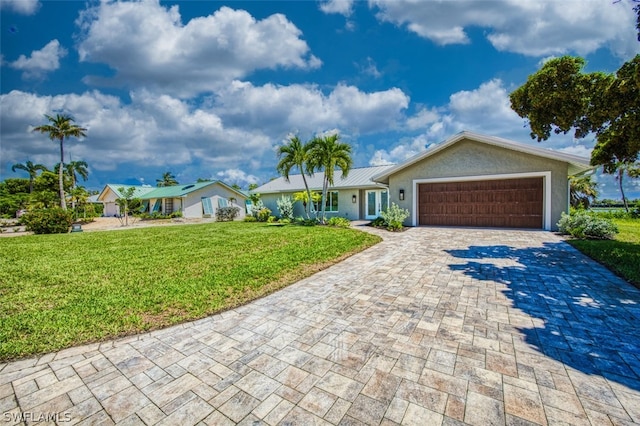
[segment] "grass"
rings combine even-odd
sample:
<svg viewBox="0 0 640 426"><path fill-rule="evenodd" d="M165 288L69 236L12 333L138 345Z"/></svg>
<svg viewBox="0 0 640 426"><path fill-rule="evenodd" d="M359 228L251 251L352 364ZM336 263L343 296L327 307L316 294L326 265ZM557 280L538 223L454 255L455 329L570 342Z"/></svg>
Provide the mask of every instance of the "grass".
<svg viewBox="0 0 640 426"><path fill-rule="evenodd" d="M588 256L601 263L620 276L629 282L640 288L640 220L628 219L613 219L620 231L616 236L614 240L571 240L568 242Z"/></svg>
<svg viewBox="0 0 640 426"><path fill-rule="evenodd" d="M72 346L145 331L199 318L234 307L283 287L380 241L378 237L355 230L326 227L272 227L257 223L240 223L236 222L55 235L30 236L0 239L0 331L0 360L8 360Z"/></svg>

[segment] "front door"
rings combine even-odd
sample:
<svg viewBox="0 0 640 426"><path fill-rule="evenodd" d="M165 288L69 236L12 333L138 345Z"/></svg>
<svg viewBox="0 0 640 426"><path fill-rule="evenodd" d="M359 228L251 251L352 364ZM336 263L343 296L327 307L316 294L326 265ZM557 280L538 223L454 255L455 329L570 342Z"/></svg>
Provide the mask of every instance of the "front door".
<svg viewBox="0 0 640 426"><path fill-rule="evenodd" d="M365 205L365 218L371 220L379 217L381 212L387 210L388 206L388 191L385 189L377 189L375 190L366 190Z"/></svg>

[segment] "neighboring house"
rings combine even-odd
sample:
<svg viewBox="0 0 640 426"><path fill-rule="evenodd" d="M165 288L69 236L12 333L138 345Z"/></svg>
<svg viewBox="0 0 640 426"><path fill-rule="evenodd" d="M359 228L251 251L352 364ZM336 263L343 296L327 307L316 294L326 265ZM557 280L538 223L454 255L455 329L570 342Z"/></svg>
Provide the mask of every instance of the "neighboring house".
<svg viewBox="0 0 640 426"><path fill-rule="evenodd" d="M461 132L447 140L373 177L374 181L390 187L390 200L409 210L410 216L404 223L409 226L430 225L523 228L555 230L562 212L569 212L569 176L593 170L586 158L494 137L467 132Z"/></svg>
<svg viewBox="0 0 640 426"><path fill-rule="evenodd" d="M409 211L410 215L404 223L408 226L426 225L525 228L554 230L562 212L569 211L569 176L587 172L593 169L586 158L503 139L464 131L397 165L353 169L345 180L337 170L334 184L330 191L328 214L354 219L373 219L392 202ZM292 175L288 183L282 176L252 191L261 194L265 206L277 213L276 200L284 194L288 195L305 189L300 175ZM314 192L321 189L323 172L318 172L307 181ZM302 203L296 203L295 216L303 215Z"/></svg>
<svg viewBox="0 0 640 426"><path fill-rule="evenodd" d="M143 203L143 211L151 214L157 212L168 215L174 212L181 212L183 217L192 218L215 217L216 210L221 207L240 207L239 220L245 217L245 203L248 198L246 194L231 187L220 181L205 182L164 187L138 186L111 184L107 184L98 197L104 206L104 216L118 216L120 212L116 200L124 195L119 192L120 188L127 190L132 187L136 188L132 197L141 199Z"/></svg>
<svg viewBox="0 0 640 426"><path fill-rule="evenodd" d="M327 217L341 216L351 220L366 219L374 219L379 216L381 210L388 206L388 186L371 181L372 177L383 172L392 166L387 166L352 168L345 179L340 170L336 170L334 176L334 184L328 191L326 210ZM288 181L283 176L273 180L255 189L252 193L259 193L264 204L268 208L276 215L278 215L277 200L286 195L293 197L294 193L306 191L300 174L291 174ZM324 174L321 170L312 176L307 176L307 182L311 191L321 193ZM304 216L304 205L297 201L294 205L294 217ZM320 211L321 206L315 205L314 210Z"/></svg>

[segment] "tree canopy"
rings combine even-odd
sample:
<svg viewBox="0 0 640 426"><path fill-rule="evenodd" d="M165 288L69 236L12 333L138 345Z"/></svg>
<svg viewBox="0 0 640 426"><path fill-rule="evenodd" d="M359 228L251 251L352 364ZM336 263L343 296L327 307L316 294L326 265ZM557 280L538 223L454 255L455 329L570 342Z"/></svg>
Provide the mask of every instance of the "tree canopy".
<svg viewBox="0 0 640 426"><path fill-rule="evenodd" d="M539 141L548 139L552 131L556 133L567 133L573 129L576 138L583 138L590 134L596 134L596 145L592 153L591 161L592 165L602 165L607 173L614 173L619 163L633 163L637 161L640 150L640 55L636 55L633 59L623 64L615 75L600 72L584 73L585 62L583 58L566 56L548 61L540 70L529 77L526 83L510 94L511 108L520 116L528 120L531 131L531 136Z"/></svg>
<svg viewBox="0 0 640 426"><path fill-rule="evenodd" d="M73 124L74 118L69 115L58 114L54 117L46 114L45 117L50 123L33 128L33 132L38 132L43 134L47 134L52 141L58 141L60 149L60 166L58 175L59 183L59 192L61 208L66 209L66 205L63 179L64 159L64 140L70 137L86 137L86 129L77 125Z"/></svg>

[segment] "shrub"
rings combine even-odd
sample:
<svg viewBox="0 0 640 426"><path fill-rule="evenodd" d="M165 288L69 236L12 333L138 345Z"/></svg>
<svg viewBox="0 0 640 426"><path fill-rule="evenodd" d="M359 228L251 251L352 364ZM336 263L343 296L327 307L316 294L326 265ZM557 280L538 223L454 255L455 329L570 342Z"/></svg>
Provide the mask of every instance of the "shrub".
<svg viewBox="0 0 640 426"><path fill-rule="evenodd" d="M176 212L172 212L169 216L171 218L179 218L183 217L183 213L180 211L174 211Z"/></svg>
<svg viewBox="0 0 640 426"><path fill-rule="evenodd" d="M561 233L570 235L577 238L584 239L613 239L614 235L619 232L617 227L610 219L596 216L585 211L578 211L570 215L563 212L560 220L557 225Z"/></svg>
<svg viewBox="0 0 640 426"><path fill-rule="evenodd" d="M317 225L318 221L317 219L313 218L307 218L299 217L295 219L295 223L298 225L305 226L313 226Z"/></svg>
<svg viewBox="0 0 640 426"><path fill-rule="evenodd" d="M384 220L388 230L393 231L401 230L403 227L403 222L410 214L407 209L401 209L396 203L392 203L390 208L386 211L381 212L381 215Z"/></svg>
<svg viewBox="0 0 640 426"><path fill-rule="evenodd" d="M279 222L283 224L289 224L291 223L291 219L285 218L281 218Z"/></svg>
<svg viewBox="0 0 640 426"><path fill-rule="evenodd" d="M267 219L267 223L273 223L277 222L277 218L274 216L269 216Z"/></svg>
<svg viewBox="0 0 640 426"><path fill-rule="evenodd" d="M327 221L327 225L336 227L345 228L349 228L350 226L350 222L348 219L341 217L332 217Z"/></svg>
<svg viewBox="0 0 640 426"><path fill-rule="evenodd" d="M253 216L245 216L244 221L245 222L257 222L257 219Z"/></svg>
<svg viewBox="0 0 640 426"><path fill-rule="evenodd" d="M269 218L271 215L271 211L269 208L263 207L256 213L256 219L260 222L266 222Z"/></svg>
<svg viewBox="0 0 640 426"><path fill-rule="evenodd" d="M229 221L233 221L238 215L241 209L237 207L221 207L216 210L216 221L222 221L220 222Z"/></svg>
<svg viewBox="0 0 640 426"><path fill-rule="evenodd" d="M382 227L386 225L385 219L381 217L377 217L377 218L372 221L371 220L370 226L377 227Z"/></svg>
<svg viewBox="0 0 640 426"><path fill-rule="evenodd" d="M281 198L276 201L277 207L281 217L289 220L293 219L294 209L293 202L290 196L283 195Z"/></svg>
<svg viewBox="0 0 640 426"><path fill-rule="evenodd" d="M36 210L27 213L21 217L21 222L25 225L27 230L39 234L68 233L73 221L71 212L58 207L48 209Z"/></svg>
<svg viewBox="0 0 640 426"><path fill-rule="evenodd" d="M257 220L260 211L265 208L264 203L261 201L263 200L258 199L251 207L251 213Z"/></svg>

